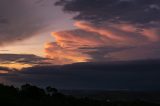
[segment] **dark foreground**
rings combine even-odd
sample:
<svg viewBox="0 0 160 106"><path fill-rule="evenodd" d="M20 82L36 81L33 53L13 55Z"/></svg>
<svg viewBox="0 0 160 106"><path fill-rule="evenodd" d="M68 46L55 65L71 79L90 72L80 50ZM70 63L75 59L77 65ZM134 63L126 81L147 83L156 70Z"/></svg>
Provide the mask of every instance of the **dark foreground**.
<svg viewBox="0 0 160 106"><path fill-rule="evenodd" d="M27 84L20 87L21 88L16 88L12 86L8 86L1 84L0 85L0 105L5 105L30 106L159 106L159 104L157 103L147 101L139 100L141 99L134 100L136 99L130 100L116 100L111 101L107 99L99 99L87 97L80 97L68 95L64 95L64 94L58 92L57 89L50 87L48 87L45 89L38 88L38 87ZM113 93L109 94L112 95L112 94Z"/></svg>

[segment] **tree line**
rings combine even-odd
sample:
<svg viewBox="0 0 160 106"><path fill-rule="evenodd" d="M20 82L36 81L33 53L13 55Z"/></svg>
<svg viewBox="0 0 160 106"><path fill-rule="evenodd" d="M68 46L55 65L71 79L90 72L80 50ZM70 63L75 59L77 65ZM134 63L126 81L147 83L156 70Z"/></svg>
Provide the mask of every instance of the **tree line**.
<svg viewBox="0 0 160 106"><path fill-rule="evenodd" d="M105 100L97 100L86 97L80 98L75 97L71 95L65 95L59 92L56 88L48 86L46 89L43 89L33 85L27 84L23 85L19 88L17 88L13 86L11 86L0 84L0 105L7 105L26 106L45 106L43 105L52 106L158 106L158 104L148 103L140 101L124 102L120 101L114 102L109 102Z"/></svg>

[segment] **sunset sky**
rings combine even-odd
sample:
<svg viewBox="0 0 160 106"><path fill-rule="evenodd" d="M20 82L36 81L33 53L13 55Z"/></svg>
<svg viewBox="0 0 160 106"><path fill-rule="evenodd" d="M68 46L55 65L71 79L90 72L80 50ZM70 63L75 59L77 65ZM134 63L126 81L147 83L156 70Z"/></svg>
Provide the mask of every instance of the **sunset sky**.
<svg viewBox="0 0 160 106"><path fill-rule="evenodd" d="M102 64L113 62L129 62L133 61L156 60L160 60L160 0L0 0L0 70L1 75L2 73L1 81L5 83L7 81L11 83L10 79L18 79L13 82L17 82L22 79L25 77L19 78L15 76L21 76L24 70L34 69L38 67L51 67L57 65L63 65L79 63L81 64L85 63ZM19 72L21 73L14 73L15 70Z"/></svg>

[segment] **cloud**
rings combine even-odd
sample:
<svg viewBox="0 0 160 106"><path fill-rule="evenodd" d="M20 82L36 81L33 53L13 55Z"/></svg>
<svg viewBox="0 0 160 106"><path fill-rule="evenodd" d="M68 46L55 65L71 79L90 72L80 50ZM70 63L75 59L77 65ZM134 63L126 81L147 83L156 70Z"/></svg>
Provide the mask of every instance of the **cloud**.
<svg viewBox="0 0 160 106"><path fill-rule="evenodd" d="M54 59L59 63L63 64L70 63L78 62L95 61L118 61L116 60L118 56L125 60L127 60L122 54L126 55L127 56L128 54L128 59L137 59L154 58L159 58L156 51L159 46L160 38L159 33L159 28L145 28L147 27L141 28L139 27L134 24L124 23L118 23L120 24L115 23L105 22L98 25L93 24L88 22L77 21L74 25L78 28L77 29L57 32L53 32L53 37L55 38L55 42L53 42L46 44L45 52L47 57ZM146 55L140 55L144 52L142 51L147 51ZM134 57L137 55L138 58ZM135 53L136 50L136 54Z"/></svg>
<svg viewBox="0 0 160 106"><path fill-rule="evenodd" d="M152 58L154 59L159 58L158 52L160 39L160 25L159 27L160 19L160 2L157 0L148 1L148 0L105 0L60 0L54 4L63 7L64 11L75 15L74 19L76 20L74 25L78 28L75 30L68 30L64 31L54 32L53 35L56 41L49 43L45 50L47 56L52 58L56 60L65 60L64 64L65 63L69 63L89 61L107 61L130 60L134 60ZM60 57L62 59L56 59ZM79 58L84 60L77 59ZM56 54L60 53L60 55Z"/></svg>
<svg viewBox="0 0 160 106"><path fill-rule="evenodd" d="M75 25L80 28L87 31L98 33L98 34L106 37L112 40L121 41L127 42L126 41L130 42L132 40L139 40L135 37L139 37L143 36L146 37L151 41L158 41L159 39L159 32L160 34L159 30L160 28L140 28L134 24L122 23L117 24L113 23L109 23L105 22L100 25L96 26L97 25L87 23L85 22L77 22ZM144 38L140 38L138 39L142 39ZM135 38L137 39L134 39Z"/></svg>
<svg viewBox="0 0 160 106"><path fill-rule="evenodd" d="M49 61L49 59L45 58L30 54L0 54L0 66L7 67L11 69L13 69L11 68L20 69L26 67L30 67L36 65L43 65L50 64Z"/></svg>
<svg viewBox="0 0 160 106"><path fill-rule="evenodd" d="M67 48L64 48L60 46L55 43L47 43L45 49L47 59L48 58L54 59L55 61L56 62L52 61L54 64L69 64L75 62L85 62L87 60L88 56L86 56L74 49L73 50L71 49L68 50Z"/></svg>
<svg viewBox="0 0 160 106"><path fill-rule="evenodd" d="M160 61L158 60L146 60L142 61L138 61L122 62L94 63L79 63L67 65L57 66L38 66L22 69L21 71L17 71L9 73L3 77L2 77L5 82L5 84L16 84L16 85L20 84L29 83L41 86L48 86L48 85L63 89L95 89L116 90L122 90L126 89L131 90L158 90L160 89L159 82L160 78L159 77Z"/></svg>
<svg viewBox="0 0 160 106"><path fill-rule="evenodd" d="M0 13L0 46L4 45L8 45L14 42L18 42L30 37L35 36L48 31L51 29L53 30L53 24L59 15L62 16L62 15L59 11L58 9L53 7L53 2L54 4L55 0L45 0L45 2L37 3L38 0L13 0L15 1L9 0L1 0L0 3L0 8L1 6ZM58 16L57 13L58 12L60 13Z"/></svg>
<svg viewBox="0 0 160 106"><path fill-rule="evenodd" d="M27 63L30 62L34 63L34 61L44 60L43 59L43 58L33 55L27 54L0 54L0 61L7 61L5 62L10 61L14 61Z"/></svg>
<svg viewBox="0 0 160 106"><path fill-rule="evenodd" d="M8 20L2 17L0 17L0 24L8 24L10 22Z"/></svg>
<svg viewBox="0 0 160 106"><path fill-rule="evenodd" d="M0 3L0 5L2 9L0 11L1 15L0 13L0 39L1 45L4 44L6 44L13 41L17 41L21 39L27 38L27 37L31 36L37 32L38 32L39 29L42 29L40 28L45 26L36 26L37 22L35 22L32 20L31 20L29 15L33 15L30 13L28 13L30 9L27 8L28 5L30 7L28 3L25 4L25 2L18 0L13 1L7 0L1 0ZM35 16L34 18L36 19Z"/></svg>
<svg viewBox="0 0 160 106"><path fill-rule="evenodd" d="M0 67L1 72L2 70L5 71L9 71L9 72L13 71L13 70L6 67Z"/></svg>
<svg viewBox="0 0 160 106"><path fill-rule="evenodd" d="M8 76L8 74L13 72L18 70L15 69L11 69L6 67L1 67L0 65L0 77ZM3 80L3 78L0 78L0 80L4 81Z"/></svg>
<svg viewBox="0 0 160 106"><path fill-rule="evenodd" d="M74 18L74 19L79 20L84 20L97 23L98 22L102 22L107 20L113 22L126 22L140 24L149 24L153 22L159 22L160 20L160 2L157 0L147 1L149 0L113 0L115 1L109 0L60 0L55 4L58 5L63 6L63 10L69 12L77 13Z"/></svg>
<svg viewBox="0 0 160 106"><path fill-rule="evenodd" d="M3 49L1 50L0 51L10 51L8 50Z"/></svg>

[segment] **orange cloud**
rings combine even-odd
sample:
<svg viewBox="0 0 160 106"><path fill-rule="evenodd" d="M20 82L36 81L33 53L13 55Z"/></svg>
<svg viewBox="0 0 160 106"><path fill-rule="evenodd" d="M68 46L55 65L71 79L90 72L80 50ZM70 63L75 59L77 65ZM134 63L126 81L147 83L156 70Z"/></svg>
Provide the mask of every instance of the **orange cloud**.
<svg viewBox="0 0 160 106"><path fill-rule="evenodd" d="M52 35L55 39L55 42L47 43L45 49L46 57L54 59L54 63L59 64L65 64L78 62L97 61L108 61L109 59L114 60L118 60L117 56L121 57L125 59L125 57L132 59L136 58L133 52L132 54L132 50L137 52L135 53L141 57L143 53L138 53L141 49L145 47L144 51L148 51L148 47L147 49L146 46L159 41L158 30L153 28L142 28L135 25L133 25L126 23L116 23L118 24L106 22L100 25L95 25L90 23L84 22L79 22L79 21L74 24L76 25L78 29L57 32L53 32ZM136 49L137 47L141 47L137 49ZM127 50L122 50L125 48ZM152 51L148 53L151 54L149 53L154 52ZM131 48L134 47L134 50ZM145 58L145 54L143 57Z"/></svg>
<svg viewBox="0 0 160 106"><path fill-rule="evenodd" d="M125 40L123 37L119 36L114 32L110 30L106 29L100 28L95 27L87 23L83 22L76 22L75 25L76 26L80 28L81 29L92 32L97 33L101 35L105 36L110 39L121 41Z"/></svg>
<svg viewBox="0 0 160 106"><path fill-rule="evenodd" d="M52 35L55 39L56 40L56 44L62 47L67 47L65 48L69 47L72 48L76 47L77 49L77 47L88 46L92 46L103 45L104 43L104 42L100 37L95 34L93 34L89 36L87 35L92 33L90 33L84 32L80 30L74 30L72 31L67 31L57 32L53 32ZM74 45L76 46L73 46Z"/></svg>
<svg viewBox="0 0 160 106"><path fill-rule="evenodd" d="M143 29L142 34L147 37L150 41L155 42L160 40L159 36L159 32L158 32L160 29L156 29L150 28L151 29L145 28L147 29Z"/></svg>
<svg viewBox="0 0 160 106"><path fill-rule="evenodd" d="M83 54L79 51L75 49L74 51L74 49L70 49L64 48L63 47L58 45L55 43L47 43L45 49L47 59L48 58L55 59L53 60L54 64L68 64L78 62L86 62L89 58L88 56Z"/></svg>
<svg viewBox="0 0 160 106"><path fill-rule="evenodd" d="M0 64L0 67L8 67L8 68L21 70L21 69L30 67L35 66L30 64L16 63L9 63L7 64ZM1 74L3 72L1 71L0 71Z"/></svg>
<svg viewBox="0 0 160 106"><path fill-rule="evenodd" d="M75 27L76 25L77 27L86 31L94 32L104 36L110 39L115 40L118 42L119 41L123 41L128 42L126 41L131 41L135 40L134 41L139 40L134 38L137 36L142 37L145 37L149 39L147 40L154 41L158 41L159 39L159 31L160 29L154 28L142 28L138 26L126 23L112 24L114 23L104 23L104 25L96 26L86 22L79 22L79 21L75 23ZM131 35L133 36L130 36Z"/></svg>
<svg viewBox="0 0 160 106"><path fill-rule="evenodd" d="M37 65L41 65L50 64L46 61L50 60L47 58L45 58L30 54L0 54L0 67L7 67L13 69L19 69L19 70L23 68L31 67Z"/></svg>

